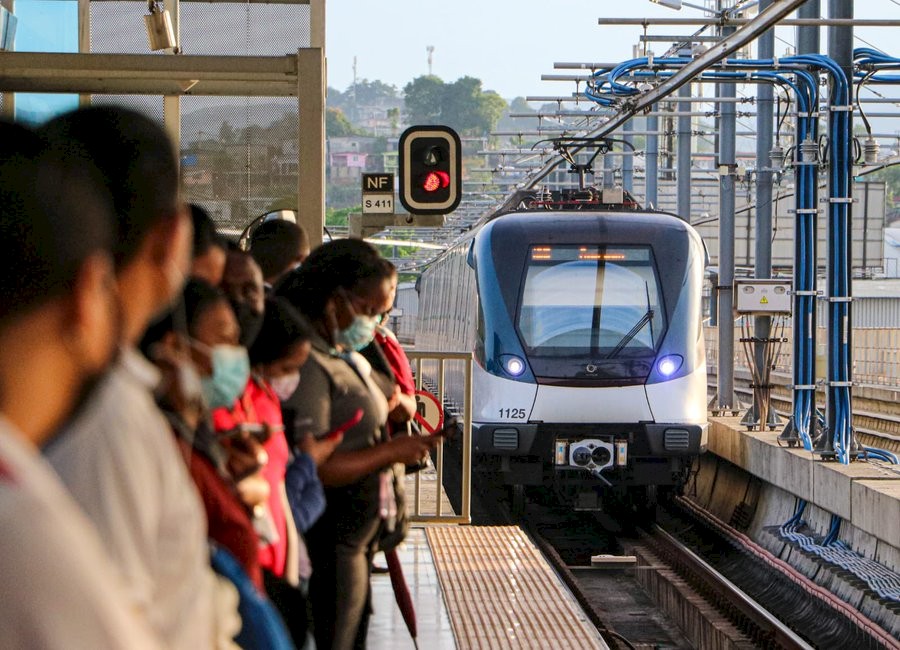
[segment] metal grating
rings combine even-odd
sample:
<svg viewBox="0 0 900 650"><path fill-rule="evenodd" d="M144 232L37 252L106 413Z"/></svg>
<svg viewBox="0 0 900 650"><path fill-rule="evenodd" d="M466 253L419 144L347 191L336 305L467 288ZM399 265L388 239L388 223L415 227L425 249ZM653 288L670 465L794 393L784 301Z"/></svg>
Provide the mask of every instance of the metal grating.
<svg viewBox="0 0 900 650"><path fill-rule="evenodd" d="M664 446L667 451L686 450L689 448L690 436L689 432L684 429L667 429L664 434Z"/></svg>
<svg viewBox="0 0 900 650"><path fill-rule="evenodd" d="M180 36L182 51L187 54L218 55L284 55L310 45L310 20L309 5L217 2L183 2L180 6ZM106 0L90 3L91 30L90 41L91 51L97 53L149 53L149 47L143 17L147 12L147 3L135 0Z"/></svg>
<svg viewBox="0 0 900 650"><path fill-rule="evenodd" d="M523 531L517 527L460 526L456 527L428 527L426 531L458 647L474 649L516 648L531 649L593 649L606 648L597 631L586 619L549 565Z"/></svg>
<svg viewBox="0 0 900 650"><path fill-rule="evenodd" d="M180 26L181 46L185 54L210 55L278 56L296 53L297 49L310 46L310 21L309 4L279 4L214 2L182 2L180 6L181 22Z"/></svg>
<svg viewBox="0 0 900 650"><path fill-rule="evenodd" d="M110 0L101 2L90 2L90 48L92 53L124 53L129 54L138 53L145 54L150 53L148 39L143 16L147 11L147 2Z"/></svg>
<svg viewBox="0 0 900 650"><path fill-rule="evenodd" d="M298 164L298 103L296 98L186 96L181 98L181 159L185 200L199 203L207 209L221 228L239 231L254 217L273 206L292 207L297 206ZM184 2L180 6L180 44L184 54L217 55L280 56L310 45L310 7L305 4L289 4ZM91 51L99 53L145 53L149 51L143 16L147 11L145 2L129 0L91 2ZM93 96L93 103L113 103L137 109L161 121L164 115L161 96Z"/></svg>
<svg viewBox="0 0 900 650"><path fill-rule="evenodd" d="M91 101L92 105L114 105L123 107L140 112L156 120L162 124L164 119L163 100L162 96L148 95L92 95Z"/></svg>
<svg viewBox="0 0 900 650"><path fill-rule="evenodd" d="M507 449L514 450L518 448L519 441L518 438L518 430L513 428L506 429L495 429L493 433L493 446L498 449Z"/></svg>
<svg viewBox="0 0 900 650"><path fill-rule="evenodd" d="M297 102L295 98L218 98L184 97L181 103L182 173L185 200L202 204L222 229L241 230L254 217L274 207L292 207L297 205L298 165L297 143L298 137Z"/></svg>

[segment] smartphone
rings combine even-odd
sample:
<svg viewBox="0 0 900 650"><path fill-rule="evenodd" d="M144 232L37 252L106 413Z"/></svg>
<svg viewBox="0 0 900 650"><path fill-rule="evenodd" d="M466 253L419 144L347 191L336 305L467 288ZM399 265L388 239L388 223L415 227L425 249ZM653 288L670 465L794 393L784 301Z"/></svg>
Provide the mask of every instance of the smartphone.
<svg viewBox="0 0 900 650"><path fill-rule="evenodd" d="M362 420L364 413L364 409L360 408L355 411L352 417L333 430L322 435L319 439L335 439L356 425Z"/></svg>

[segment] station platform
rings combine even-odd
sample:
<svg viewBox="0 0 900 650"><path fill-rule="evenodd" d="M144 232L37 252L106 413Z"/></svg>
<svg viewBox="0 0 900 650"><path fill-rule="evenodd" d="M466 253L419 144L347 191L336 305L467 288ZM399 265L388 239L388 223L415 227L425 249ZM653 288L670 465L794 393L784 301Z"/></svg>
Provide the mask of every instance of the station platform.
<svg viewBox="0 0 900 650"><path fill-rule="evenodd" d="M415 607L418 648L431 650L516 648L603 649L606 645L553 570L524 532L517 527L441 526L414 527L398 553ZM397 605L389 575L379 574L372 577L374 613L369 626L368 647L373 650L416 648Z"/></svg>
<svg viewBox="0 0 900 650"><path fill-rule="evenodd" d="M738 418L721 417L710 419L709 451L743 469L754 476L849 522L856 528L871 536L886 548L900 548L900 467L873 461L857 461L847 465L823 461L820 456L797 447L790 448L779 444L777 432L747 431Z"/></svg>
<svg viewBox="0 0 900 650"><path fill-rule="evenodd" d="M897 614L900 597L900 466L882 462L861 460L844 465L798 447L780 446L777 432L748 431L739 418L717 417L710 419L709 452L700 457L684 497L710 515L738 531L823 590L837 597L867 621L865 625L900 640L900 618Z"/></svg>

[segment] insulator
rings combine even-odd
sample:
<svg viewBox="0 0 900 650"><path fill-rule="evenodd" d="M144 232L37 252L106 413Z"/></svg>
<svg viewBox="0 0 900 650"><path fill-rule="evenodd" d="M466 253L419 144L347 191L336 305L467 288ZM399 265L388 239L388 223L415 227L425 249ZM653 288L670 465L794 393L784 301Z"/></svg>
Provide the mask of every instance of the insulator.
<svg viewBox="0 0 900 650"><path fill-rule="evenodd" d="M865 141L863 147L863 151L864 163L867 165L873 165L877 163L880 150L880 145L871 134Z"/></svg>
<svg viewBox="0 0 900 650"><path fill-rule="evenodd" d="M817 143L810 138L806 138L799 146L800 162L813 163L818 162L818 158L819 148Z"/></svg>
<svg viewBox="0 0 900 650"><path fill-rule="evenodd" d="M772 169L779 170L783 168L785 160L785 149L779 144L775 144L772 148L769 153Z"/></svg>

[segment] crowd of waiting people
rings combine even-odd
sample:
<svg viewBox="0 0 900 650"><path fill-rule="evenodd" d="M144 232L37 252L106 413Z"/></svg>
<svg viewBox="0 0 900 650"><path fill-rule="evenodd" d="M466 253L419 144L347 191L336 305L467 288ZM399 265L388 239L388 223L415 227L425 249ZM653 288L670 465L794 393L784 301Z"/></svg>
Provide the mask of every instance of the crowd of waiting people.
<svg viewBox="0 0 900 650"><path fill-rule="evenodd" d="M220 236L203 208L181 202L175 149L159 125L138 113L114 107L93 107L65 114L36 129L0 123L0 478L0 648L164 648L194 650L209 648L362 648L366 645L373 554L400 537L395 489L404 466L423 462L436 439L408 434L416 403L408 360L384 321L396 292L397 270L366 242L349 239L329 242L310 251L306 236L297 225L280 219L263 223L252 233L248 252Z"/></svg>

